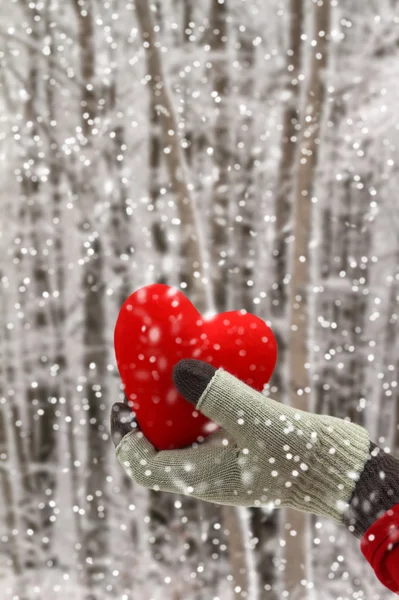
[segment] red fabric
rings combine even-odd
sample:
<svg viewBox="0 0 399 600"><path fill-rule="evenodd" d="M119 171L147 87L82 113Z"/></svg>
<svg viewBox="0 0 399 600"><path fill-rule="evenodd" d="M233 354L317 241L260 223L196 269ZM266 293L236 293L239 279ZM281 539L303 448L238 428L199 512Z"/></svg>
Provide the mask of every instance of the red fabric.
<svg viewBox="0 0 399 600"><path fill-rule="evenodd" d="M381 583L393 592L399 594L399 504L389 510L368 529L361 540L361 551L374 570L377 577Z"/></svg>
<svg viewBox="0 0 399 600"><path fill-rule="evenodd" d="M126 395L131 402L139 425L145 436L160 450L185 447L196 441L200 436L204 438L219 427L195 410L192 405L179 395L173 383L172 374L174 365L183 358L197 358L210 363L217 368L222 367L256 390L261 391L273 372L277 356L277 345L272 331L261 319L249 313L238 311L225 312L208 319L203 317L183 293L176 289L162 284L153 284L140 289L128 297L122 306L115 326L114 343L118 369L124 385Z"/></svg>

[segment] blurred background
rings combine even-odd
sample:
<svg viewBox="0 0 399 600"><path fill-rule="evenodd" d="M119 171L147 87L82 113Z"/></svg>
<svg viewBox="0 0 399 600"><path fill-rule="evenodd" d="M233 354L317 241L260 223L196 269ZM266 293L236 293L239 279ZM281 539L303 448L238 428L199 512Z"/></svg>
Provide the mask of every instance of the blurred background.
<svg viewBox="0 0 399 600"><path fill-rule="evenodd" d="M399 3L395 0L135 0L0 0L0 438L0 596L6 600L112 600L224 600L385 599L393 596L379 583L349 531L324 519L269 507L232 509L141 488L127 479L115 457L109 434L109 407L123 396L113 350L113 330L121 302L139 287L158 281L178 287L206 314L241 308L262 317L275 333L279 347L278 363L266 393L275 399L304 409L352 420L366 427L374 441L399 457L398 409L399 187Z"/></svg>

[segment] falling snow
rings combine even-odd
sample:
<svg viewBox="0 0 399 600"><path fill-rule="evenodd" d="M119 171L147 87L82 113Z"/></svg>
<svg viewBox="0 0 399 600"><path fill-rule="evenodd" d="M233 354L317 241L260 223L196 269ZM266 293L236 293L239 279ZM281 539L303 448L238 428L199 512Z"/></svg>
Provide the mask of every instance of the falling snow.
<svg viewBox="0 0 399 600"><path fill-rule="evenodd" d="M399 457L398 400L399 205L398 200L399 13L396 2L283 2L279 0L150 0L94 2L90 0L0 0L0 352L0 580L3 600L129 600L134 597L149 600L288 600L285 576L292 572L302 600L383 600L391 598L359 551L359 541L344 527L322 516L311 516L306 540L278 510L281 500L267 495L249 507L235 510L183 496L207 491L209 480L191 487L183 476L195 474L195 463L188 462L174 482L181 495L153 491L129 481L115 457L109 431L111 404L125 399L113 352L113 328L121 305L132 291L155 282L168 283L175 331L182 315L175 290L184 291L208 322L219 312L237 310L254 313L270 325L279 342L279 361L264 394L283 404L352 421L366 428L372 440L388 453ZM170 369L170 358L162 354L162 330L149 320L140 331L152 347L155 376ZM293 467L284 494L312 467L286 443L280 453ZM246 467L253 450L243 447L241 482L249 493L257 485L257 473ZM264 452L274 420L253 420L263 430L251 442ZM222 449L231 449L232 443L209 422L202 433ZM279 481L279 451L263 464L273 480ZM239 337L257 333L237 330L237 360L246 360ZM283 422L283 434L289 438L299 426ZM155 474L143 458L144 477L151 481ZM148 370L136 368L136 381L147 380ZM301 559L313 566L304 573L295 569ZM245 413L238 415L237 426L247 426ZM172 406L177 400L174 388L166 399ZM143 291L137 300L144 306L148 299ZM150 400L156 407L161 401L155 393Z"/></svg>

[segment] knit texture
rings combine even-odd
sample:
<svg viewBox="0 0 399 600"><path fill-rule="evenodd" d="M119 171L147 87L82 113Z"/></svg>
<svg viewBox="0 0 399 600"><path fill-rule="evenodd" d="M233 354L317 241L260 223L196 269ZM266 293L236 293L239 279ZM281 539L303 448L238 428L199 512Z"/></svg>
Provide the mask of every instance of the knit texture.
<svg viewBox="0 0 399 600"><path fill-rule="evenodd" d="M354 489L347 508L343 516L343 523L354 536L361 539L372 524L382 516L389 509L399 503L399 485L398 481L399 467L399 460L391 455L386 453L374 443L370 441L368 457L364 468ZM175 367L173 379L178 390L186 399L195 405L206 388L216 369L211 365L202 361L190 359L181 360Z"/></svg>
<svg viewBox="0 0 399 600"><path fill-rule="evenodd" d="M218 369L200 398L196 408L222 427L201 445L176 451L157 451L141 432L129 432L117 446L117 456L129 475L140 484L153 489L188 494L206 501L237 506L257 506L268 503L283 507L287 506L325 516L340 522L368 457L370 439L365 428L328 415L316 415L277 403L254 390L222 369Z"/></svg>
<svg viewBox="0 0 399 600"><path fill-rule="evenodd" d="M372 442L370 442L369 455L361 476L354 489L348 506L343 517L343 523L355 537L361 539L372 524L381 517L391 508L399 503L399 460L387 453Z"/></svg>

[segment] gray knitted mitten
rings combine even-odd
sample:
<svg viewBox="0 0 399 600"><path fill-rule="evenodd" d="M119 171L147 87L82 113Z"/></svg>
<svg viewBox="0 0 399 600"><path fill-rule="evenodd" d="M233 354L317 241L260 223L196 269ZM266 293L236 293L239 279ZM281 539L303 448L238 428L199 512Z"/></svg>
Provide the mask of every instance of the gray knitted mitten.
<svg viewBox="0 0 399 600"><path fill-rule="evenodd" d="M130 477L143 486L157 490L187 494L206 501L221 504L243 506L258 506L264 504L287 507L326 516L336 521L341 522L369 454L370 441L367 431L358 425L327 415L317 415L283 405L257 392L221 368L217 370L202 361L187 359L175 366L174 379L178 391L201 412L222 427L200 444L179 450L157 451L138 429L131 427L132 414L123 424L124 404L114 405L111 427L114 439L118 438L117 457Z"/></svg>

